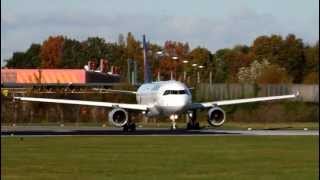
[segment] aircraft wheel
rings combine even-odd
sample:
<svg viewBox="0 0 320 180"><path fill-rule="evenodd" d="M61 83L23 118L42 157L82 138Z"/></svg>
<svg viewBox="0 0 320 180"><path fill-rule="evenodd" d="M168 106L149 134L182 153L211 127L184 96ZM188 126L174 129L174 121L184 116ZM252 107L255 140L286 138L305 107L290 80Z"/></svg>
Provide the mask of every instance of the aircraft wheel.
<svg viewBox="0 0 320 180"><path fill-rule="evenodd" d="M200 123L198 122L193 122L195 123L189 122L187 124L187 129L190 130L199 130L200 128Z"/></svg>
<svg viewBox="0 0 320 180"><path fill-rule="evenodd" d="M135 123L131 123L129 126L129 130L132 131L136 131L136 127Z"/></svg>
<svg viewBox="0 0 320 180"><path fill-rule="evenodd" d="M192 125L189 121L187 124L187 129L190 130L194 127Z"/></svg>
<svg viewBox="0 0 320 180"><path fill-rule="evenodd" d="M128 132L129 128L128 124L125 124L123 127L123 132Z"/></svg>
<svg viewBox="0 0 320 180"><path fill-rule="evenodd" d="M198 129L200 129L200 125L199 122L196 122L194 125L194 129L200 130Z"/></svg>
<svg viewBox="0 0 320 180"><path fill-rule="evenodd" d="M174 126L172 124L170 130L173 131L175 131L177 128L177 126Z"/></svg>

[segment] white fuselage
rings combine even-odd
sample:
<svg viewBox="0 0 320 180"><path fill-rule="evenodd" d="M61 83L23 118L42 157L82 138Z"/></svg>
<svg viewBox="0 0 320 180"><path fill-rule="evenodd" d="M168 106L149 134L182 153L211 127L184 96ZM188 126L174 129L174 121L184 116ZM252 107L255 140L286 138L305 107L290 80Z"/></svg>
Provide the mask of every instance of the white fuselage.
<svg viewBox="0 0 320 180"><path fill-rule="evenodd" d="M180 114L186 111L192 102L192 96L189 90L186 85L180 82L171 80L172 81L164 81L148 83L141 85L137 91L136 98L138 104L148 105L150 108L148 112L146 112L146 116L169 116L175 114Z"/></svg>

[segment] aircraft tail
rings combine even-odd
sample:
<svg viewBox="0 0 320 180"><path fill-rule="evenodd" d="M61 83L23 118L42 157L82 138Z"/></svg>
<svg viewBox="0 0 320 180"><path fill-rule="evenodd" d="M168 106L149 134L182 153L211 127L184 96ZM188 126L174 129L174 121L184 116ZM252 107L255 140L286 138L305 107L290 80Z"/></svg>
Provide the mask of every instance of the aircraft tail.
<svg viewBox="0 0 320 180"><path fill-rule="evenodd" d="M149 64L147 58L147 45L145 35L143 35L143 50L144 66L144 83L147 83L152 82L151 67L150 69Z"/></svg>

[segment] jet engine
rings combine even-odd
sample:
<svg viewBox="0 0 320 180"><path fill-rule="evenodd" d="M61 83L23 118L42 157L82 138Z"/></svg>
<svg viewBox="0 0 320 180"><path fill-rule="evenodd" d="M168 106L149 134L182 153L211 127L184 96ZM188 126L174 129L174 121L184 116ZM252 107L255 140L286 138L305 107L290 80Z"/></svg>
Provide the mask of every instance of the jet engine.
<svg viewBox="0 0 320 180"><path fill-rule="evenodd" d="M210 109L209 108L208 115L208 123L212 126L218 127L222 125L225 121L225 111L219 107L214 107Z"/></svg>
<svg viewBox="0 0 320 180"><path fill-rule="evenodd" d="M111 111L110 111L108 115L108 119L110 123L111 124L117 127L121 127L125 125L128 121L128 112L125 110L120 108L116 108Z"/></svg>

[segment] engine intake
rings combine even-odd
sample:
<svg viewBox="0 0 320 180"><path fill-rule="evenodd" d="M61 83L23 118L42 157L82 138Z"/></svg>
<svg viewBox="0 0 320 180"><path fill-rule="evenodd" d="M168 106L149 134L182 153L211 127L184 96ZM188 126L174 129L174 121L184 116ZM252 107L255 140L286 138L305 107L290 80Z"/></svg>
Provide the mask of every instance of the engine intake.
<svg viewBox="0 0 320 180"><path fill-rule="evenodd" d="M208 123L212 126L218 127L222 125L225 121L225 111L219 107L214 107L210 109L209 108L208 115Z"/></svg>
<svg viewBox="0 0 320 180"><path fill-rule="evenodd" d="M116 108L109 112L108 117L109 122L113 125L117 127L121 127L125 125L128 121L128 112L125 110L120 108Z"/></svg>

